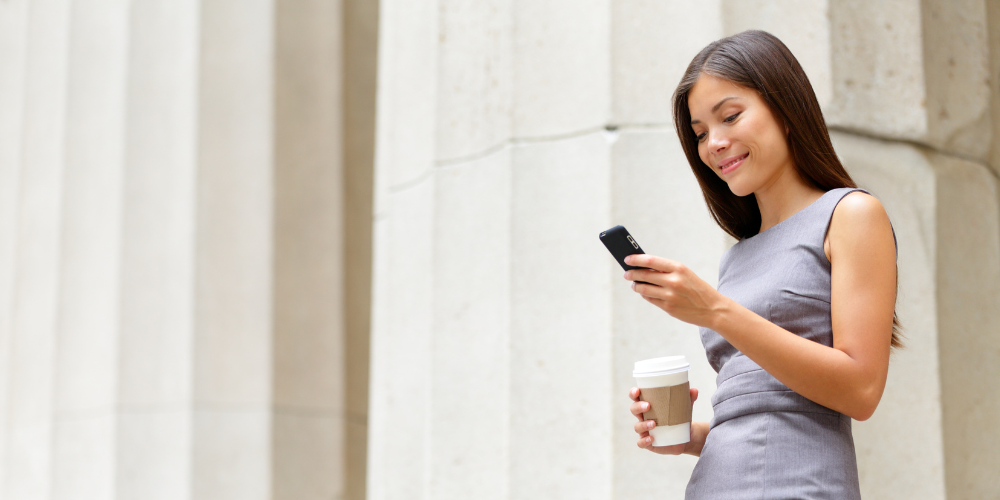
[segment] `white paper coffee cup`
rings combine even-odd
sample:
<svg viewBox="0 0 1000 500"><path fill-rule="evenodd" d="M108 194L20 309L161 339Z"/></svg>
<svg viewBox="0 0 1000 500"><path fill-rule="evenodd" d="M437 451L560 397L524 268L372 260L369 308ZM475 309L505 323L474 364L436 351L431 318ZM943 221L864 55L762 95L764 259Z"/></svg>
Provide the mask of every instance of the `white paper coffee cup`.
<svg viewBox="0 0 1000 500"><path fill-rule="evenodd" d="M649 402L651 407L649 412L644 413L644 420L649 420L645 416L655 412L659 424L648 432L653 439L652 446L667 446L690 442L691 427L689 381L688 376L690 366L685 356L670 356L639 361L635 363L633 374L640 392L640 399ZM671 409L675 413L668 418L675 425L667 425L668 413ZM656 406L668 406L669 408L656 408ZM669 398L673 398L673 402L668 404ZM678 419L687 421L678 423Z"/></svg>

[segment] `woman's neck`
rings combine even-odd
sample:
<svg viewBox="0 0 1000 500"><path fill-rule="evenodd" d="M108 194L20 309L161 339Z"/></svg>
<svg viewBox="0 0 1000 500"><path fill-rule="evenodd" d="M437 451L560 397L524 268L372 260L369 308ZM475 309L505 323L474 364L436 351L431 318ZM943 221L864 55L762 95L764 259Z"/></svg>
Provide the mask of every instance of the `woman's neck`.
<svg viewBox="0 0 1000 500"><path fill-rule="evenodd" d="M822 195L823 191L807 183L793 167L785 170L781 176L768 185L756 191L755 196L761 216L761 222L760 233L774 226L815 202Z"/></svg>

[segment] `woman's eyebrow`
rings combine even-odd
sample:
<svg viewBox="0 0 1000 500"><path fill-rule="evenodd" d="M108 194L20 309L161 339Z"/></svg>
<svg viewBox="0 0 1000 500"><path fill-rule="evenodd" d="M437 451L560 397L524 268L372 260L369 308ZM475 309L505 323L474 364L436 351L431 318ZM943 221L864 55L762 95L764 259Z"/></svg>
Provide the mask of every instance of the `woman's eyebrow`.
<svg viewBox="0 0 1000 500"><path fill-rule="evenodd" d="M714 113L726 102L733 99L739 99L739 96L730 96L724 98L714 105L711 112ZM698 120L692 120L690 125L695 125L701 122Z"/></svg>

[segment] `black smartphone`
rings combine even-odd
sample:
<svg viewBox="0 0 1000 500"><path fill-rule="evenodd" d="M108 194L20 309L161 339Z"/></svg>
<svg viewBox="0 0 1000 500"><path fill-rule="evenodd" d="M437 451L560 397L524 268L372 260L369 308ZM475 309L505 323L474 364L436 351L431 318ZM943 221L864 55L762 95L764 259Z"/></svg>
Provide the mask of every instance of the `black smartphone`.
<svg viewBox="0 0 1000 500"><path fill-rule="evenodd" d="M625 258L630 255L637 254L644 254L644 252L636 241L623 226L619 225L600 233L600 239L624 270L641 269L648 269L642 267L632 266L625 263Z"/></svg>

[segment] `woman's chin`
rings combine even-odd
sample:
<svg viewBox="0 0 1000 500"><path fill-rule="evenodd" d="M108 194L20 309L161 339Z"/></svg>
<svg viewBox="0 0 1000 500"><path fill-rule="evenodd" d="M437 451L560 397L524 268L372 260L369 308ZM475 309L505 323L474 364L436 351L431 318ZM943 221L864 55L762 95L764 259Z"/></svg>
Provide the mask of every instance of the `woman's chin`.
<svg viewBox="0 0 1000 500"><path fill-rule="evenodd" d="M753 193L753 191L748 189L747 190L745 186L741 186L737 183L730 183L729 186L730 189L733 194L738 197L744 197L749 195Z"/></svg>

